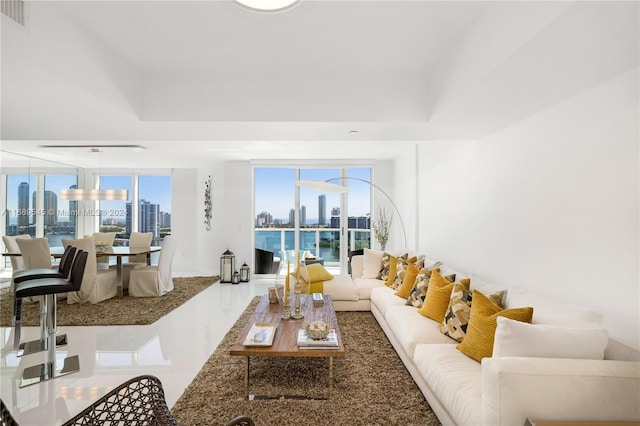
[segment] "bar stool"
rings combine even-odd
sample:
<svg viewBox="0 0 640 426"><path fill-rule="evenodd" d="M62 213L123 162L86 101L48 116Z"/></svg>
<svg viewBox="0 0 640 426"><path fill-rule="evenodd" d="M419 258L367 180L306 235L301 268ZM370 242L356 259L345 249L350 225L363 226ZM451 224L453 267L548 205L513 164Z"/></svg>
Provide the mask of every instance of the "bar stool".
<svg viewBox="0 0 640 426"><path fill-rule="evenodd" d="M79 359L77 355L65 358L63 366L59 372L56 368L56 358L55 354L57 325L56 312L56 294L79 290L83 279L88 253L79 249L74 259L69 278L43 278L25 281L16 284L15 297L19 298L35 296L42 296L40 308L46 319L46 330L47 338L45 342L45 350L47 350L47 359L45 363L24 369L20 387L41 382L46 380L79 371ZM19 320L16 320L16 327L19 327Z"/></svg>
<svg viewBox="0 0 640 426"><path fill-rule="evenodd" d="M14 283L18 284L30 280L46 278L59 278L68 279L77 249L74 247L67 247L65 250L57 269L48 269L44 268L21 270L14 275ZM45 350L45 342L47 338L46 329L46 314L42 316L42 309L40 323L41 335L39 340L20 343L22 299L21 297L14 297L13 318L13 324L15 325L14 340L14 348L18 350L18 357ZM66 345L66 335L57 336L57 346Z"/></svg>

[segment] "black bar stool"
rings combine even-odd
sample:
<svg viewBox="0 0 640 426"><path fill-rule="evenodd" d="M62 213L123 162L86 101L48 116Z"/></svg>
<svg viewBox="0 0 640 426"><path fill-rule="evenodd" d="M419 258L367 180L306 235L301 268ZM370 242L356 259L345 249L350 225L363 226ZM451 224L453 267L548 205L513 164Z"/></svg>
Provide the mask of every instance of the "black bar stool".
<svg viewBox="0 0 640 426"><path fill-rule="evenodd" d="M14 297L13 317L12 322L15 327L14 336L14 348L18 350L18 357L45 350L45 342L47 338L46 329L46 314L41 310L40 327L41 331L39 340L20 343L22 300L20 297ZM57 269L30 269L17 272L14 276L14 283L20 283L31 280L46 278L61 278L68 279L77 249L76 247L68 246L65 250ZM57 337L57 346L66 345L66 335L61 335Z"/></svg>
<svg viewBox="0 0 640 426"><path fill-rule="evenodd" d="M25 281L16 284L15 297L20 298L36 296L44 296L40 306L42 316L44 312L47 336L45 343L45 350L47 350L47 362L32 367L28 367L24 369L20 387L41 382L46 380L79 371L79 359L77 355L65 358L63 366L59 372L56 368L56 358L55 354L57 325L56 320L56 294L80 290L84 274L88 253L79 249L74 259L69 278L43 278ZM15 327L19 327L20 320L18 318Z"/></svg>

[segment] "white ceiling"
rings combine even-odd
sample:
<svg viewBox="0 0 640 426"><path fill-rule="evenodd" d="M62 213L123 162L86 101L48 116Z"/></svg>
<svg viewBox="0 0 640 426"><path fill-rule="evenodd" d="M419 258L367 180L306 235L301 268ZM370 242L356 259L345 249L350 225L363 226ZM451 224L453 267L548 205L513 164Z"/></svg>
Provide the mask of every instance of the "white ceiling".
<svg viewBox="0 0 640 426"><path fill-rule="evenodd" d="M401 156L405 146L437 139L467 139L481 137L629 67L624 61L607 61L606 70L581 83L569 77L544 82L541 88L524 82L521 75L542 59L540 50L567 27L563 19L593 33L593 28L580 20L598 19L602 10L582 19L571 2L356 1L306 0L292 10L274 14L253 13L229 0L181 1L75 1L28 2L25 28L2 16L2 113L0 149L84 167L87 162L87 149L52 150L39 147L48 144L138 144L147 148L141 152L114 150L104 153L103 167L203 167L213 161L259 159L383 159ZM594 52L585 52L585 59L595 61Z"/></svg>

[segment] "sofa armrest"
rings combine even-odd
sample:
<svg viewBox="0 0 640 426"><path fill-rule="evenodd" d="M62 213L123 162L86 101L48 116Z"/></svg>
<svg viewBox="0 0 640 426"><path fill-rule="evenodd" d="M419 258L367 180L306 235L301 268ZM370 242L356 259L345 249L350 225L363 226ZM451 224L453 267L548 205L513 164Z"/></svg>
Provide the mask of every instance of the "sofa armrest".
<svg viewBox="0 0 640 426"><path fill-rule="evenodd" d="M626 361L513 357L503 358L484 358L482 364L483 425L523 425L527 417L542 420L640 421L640 406L637 401L640 394L640 362Z"/></svg>
<svg viewBox="0 0 640 426"><path fill-rule="evenodd" d="M351 275L353 279L361 277L363 275L364 259L364 255L356 255L351 258Z"/></svg>

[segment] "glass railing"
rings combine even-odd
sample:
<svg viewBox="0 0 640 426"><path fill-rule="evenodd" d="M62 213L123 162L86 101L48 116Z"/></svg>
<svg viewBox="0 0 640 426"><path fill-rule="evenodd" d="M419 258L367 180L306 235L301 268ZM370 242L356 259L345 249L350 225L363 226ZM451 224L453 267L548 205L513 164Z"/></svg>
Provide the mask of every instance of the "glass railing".
<svg viewBox="0 0 640 426"><path fill-rule="evenodd" d="M304 251L309 251L312 256L324 259L325 266L339 267L340 263L340 228L304 228L300 230L300 249ZM255 247L273 252L277 257L282 250L291 250L295 249L294 245L295 237L295 230L291 228L254 228L255 233L254 237ZM370 241L371 231L368 229L348 229L348 250L353 250L370 247Z"/></svg>

